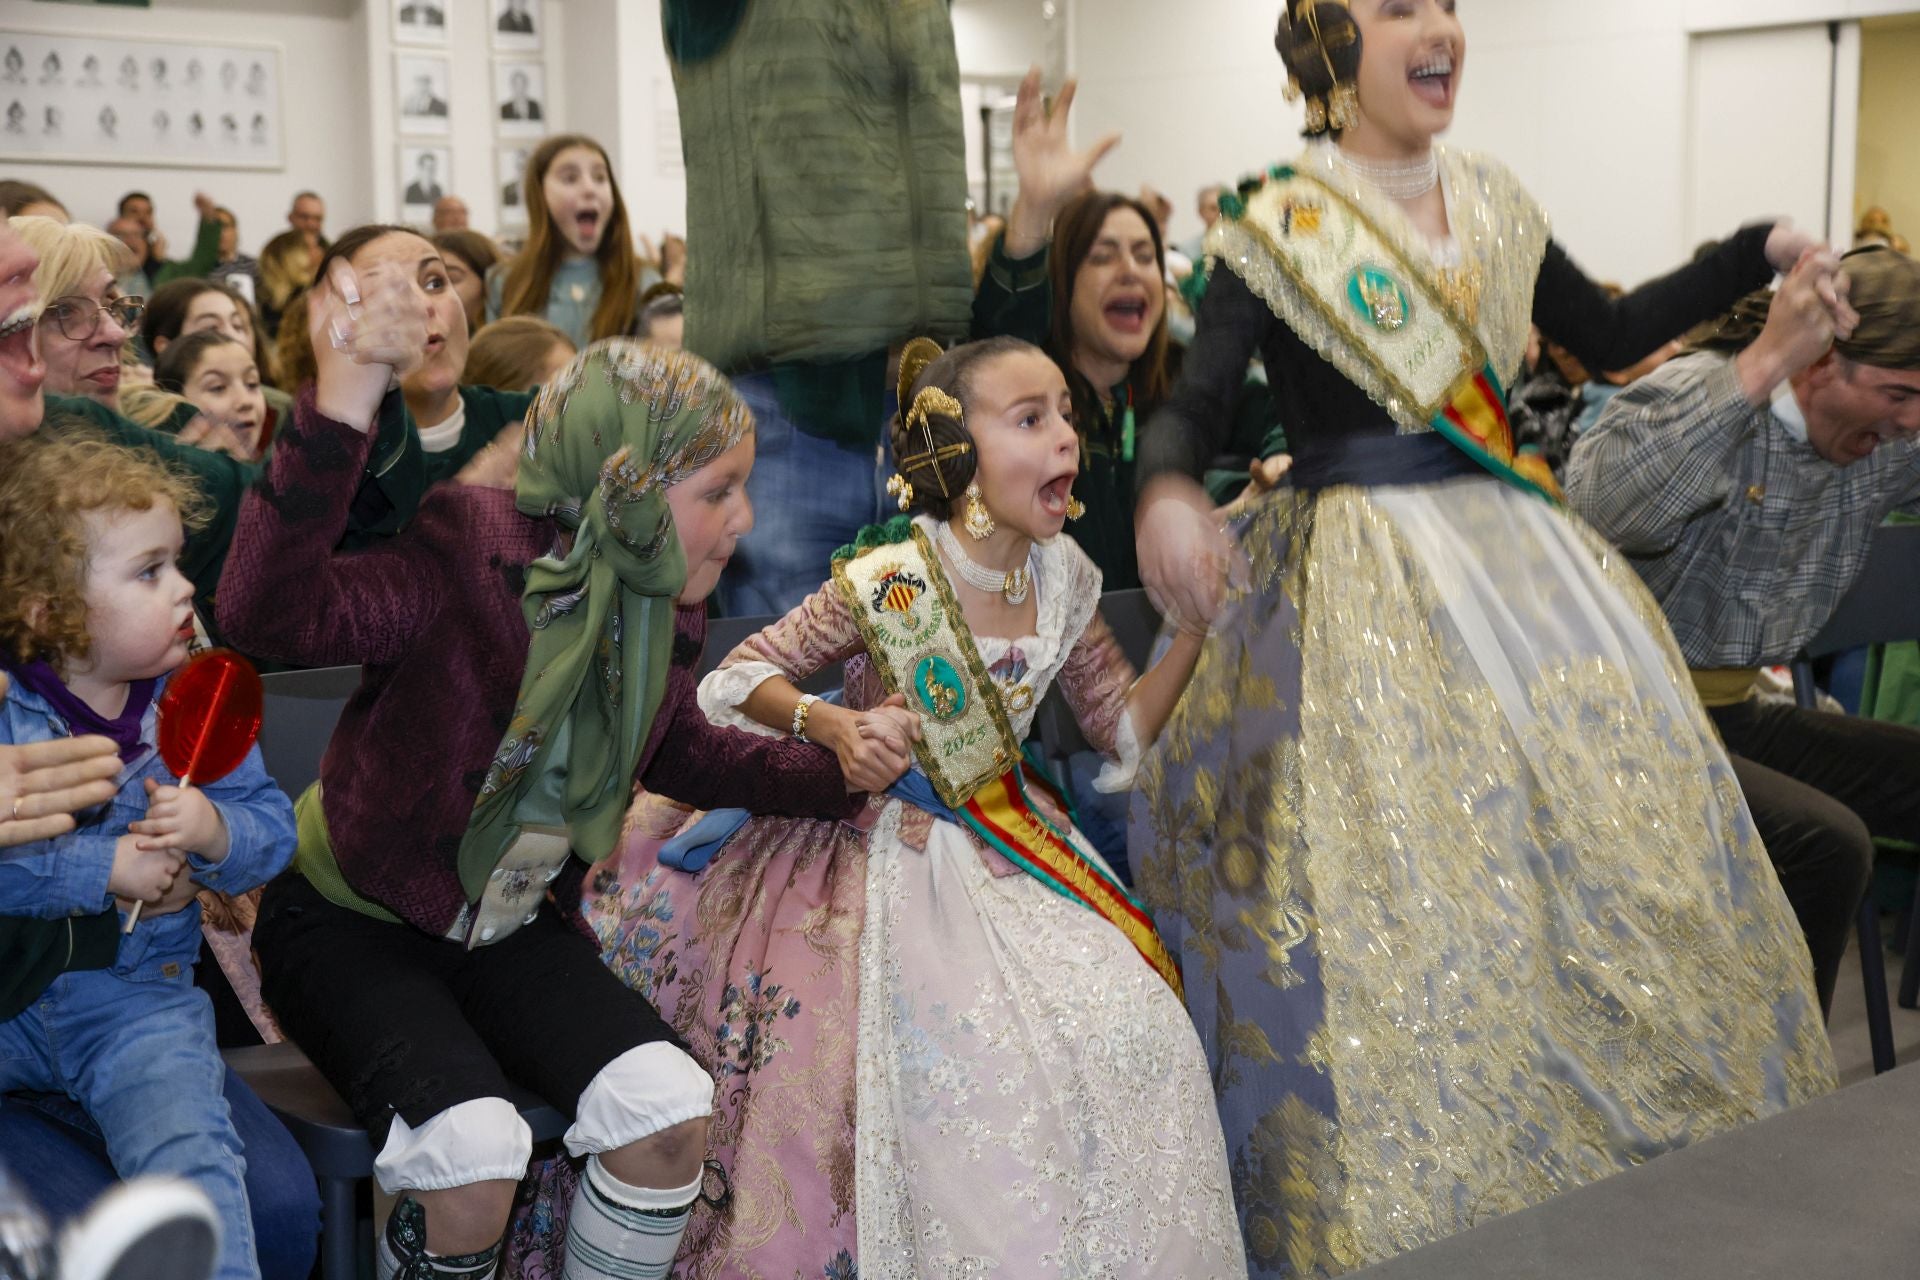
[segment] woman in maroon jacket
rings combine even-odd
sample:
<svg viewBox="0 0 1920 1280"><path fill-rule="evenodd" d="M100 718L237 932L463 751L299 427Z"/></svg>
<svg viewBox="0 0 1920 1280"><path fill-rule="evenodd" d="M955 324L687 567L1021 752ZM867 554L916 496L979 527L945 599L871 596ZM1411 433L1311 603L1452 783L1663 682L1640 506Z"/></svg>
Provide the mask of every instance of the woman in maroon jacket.
<svg viewBox="0 0 1920 1280"><path fill-rule="evenodd" d="M702 602L752 517L743 486L753 460L752 417L724 380L700 360L617 339L589 349L552 383L531 411L516 492L447 484L429 493L407 530L363 552L335 553L391 379L420 356L440 308L457 304L434 246L402 228L363 228L331 249L311 318L319 379L301 392L264 478L243 508L218 600L223 629L251 652L302 664L362 663L365 674L325 753L319 784L300 799L296 868L268 889L255 935L267 1002L382 1145L374 1172L398 1203L379 1248L380 1276L491 1275L531 1137L508 1098L510 1084L532 1089L576 1118L565 1144L588 1161L569 1223L567 1278L669 1263L699 1186L713 1083L648 1003L601 966L594 945L571 922L584 866L612 850L633 783L696 805L804 815L849 815L862 803L846 786L907 762L906 728L883 708L842 758L798 740L772 741L712 728L696 706L694 672L706 626Z"/></svg>

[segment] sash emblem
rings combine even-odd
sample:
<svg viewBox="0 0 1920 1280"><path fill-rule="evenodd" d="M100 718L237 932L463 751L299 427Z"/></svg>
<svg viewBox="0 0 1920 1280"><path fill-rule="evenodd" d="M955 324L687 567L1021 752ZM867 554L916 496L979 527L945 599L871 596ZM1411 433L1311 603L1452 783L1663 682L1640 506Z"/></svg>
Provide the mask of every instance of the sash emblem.
<svg viewBox="0 0 1920 1280"><path fill-rule="evenodd" d="M1376 329L1395 334L1406 326L1411 310L1411 302L1405 289L1397 278L1378 265L1367 263L1355 268L1348 281L1348 299L1360 316Z"/></svg>

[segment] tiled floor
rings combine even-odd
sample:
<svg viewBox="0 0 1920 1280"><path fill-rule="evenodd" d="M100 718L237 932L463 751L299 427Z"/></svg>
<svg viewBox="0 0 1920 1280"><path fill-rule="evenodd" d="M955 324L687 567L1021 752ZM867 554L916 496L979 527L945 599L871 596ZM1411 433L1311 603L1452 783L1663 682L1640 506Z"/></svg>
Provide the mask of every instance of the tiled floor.
<svg viewBox="0 0 1920 1280"><path fill-rule="evenodd" d="M1857 944L1843 964L1836 988L1833 1012L1829 1027L1841 1083L1846 1085L1870 1078L1873 1073ZM1920 1061L1920 1010L1900 1009L1896 1002L1892 1009L1893 1036L1897 1061L1901 1066ZM1889 987L1896 995L1902 961L1900 956L1890 953L1886 957ZM1889 918L1882 926L1890 929L1892 922Z"/></svg>

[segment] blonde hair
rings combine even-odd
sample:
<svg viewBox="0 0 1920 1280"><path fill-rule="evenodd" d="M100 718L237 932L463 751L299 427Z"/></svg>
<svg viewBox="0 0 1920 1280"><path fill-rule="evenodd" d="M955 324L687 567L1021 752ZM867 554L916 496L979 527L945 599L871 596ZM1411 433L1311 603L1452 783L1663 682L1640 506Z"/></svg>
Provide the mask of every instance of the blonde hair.
<svg viewBox="0 0 1920 1280"><path fill-rule="evenodd" d="M183 396L150 384L141 386L122 388L119 399L119 413L128 419L144 427L164 431L176 412L189 403Z"/></svg>
<svg viewBox="0 0 1920 1280"><path fill-rule="evenodd" d="M503 317L482 327L471 342L461 382L467 385L483 386L505 391L527 391L537 385L554 346L565 346L570 352L575 349L571 339L563 330L543 319L523 315Z"/></svg>
<svg viewBox="0 0 1920 1280"><path fill-rule="evenodd" d="M92 276L103 268L117 277L133 266L132 254L120 240L104 231L80 223L62 223L43 216L10 217L9 224L35 252L40 262L33 279L40 304L86 290Z"/></svg>
<svg viewBox="0 0 1920 1280"><path fill-rule="evenodd" d="M71 427L52 432L44 430L0 446L0 541L0 649L16 661L83 659L91 653L85 596L89 551L84 515L96 511L147 511L158 501L171 502L189 531L205 522L208 506L191 480L148 453L119 446L92 428Z"/></svg>

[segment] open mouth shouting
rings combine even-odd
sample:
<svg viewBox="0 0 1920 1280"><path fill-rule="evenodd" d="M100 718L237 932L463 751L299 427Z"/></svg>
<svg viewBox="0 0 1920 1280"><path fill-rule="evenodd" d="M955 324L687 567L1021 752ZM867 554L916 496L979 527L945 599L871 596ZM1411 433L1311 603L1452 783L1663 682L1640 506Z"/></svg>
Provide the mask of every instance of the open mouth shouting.
<svg viewBox="0 0 1920 1280"><path fill-rule="evenodd" d="M1117 332L1135 337L1145 332L1149 323L1149 304L1145 293L1123 293L1107 300L1102 309L1103 319Z"/></svg>
<svg viewBox="0 0 1920 1280"><path fill-rule="evenodd" d="M1450 51L1443 49L1428 54L1409 71L1408 79L1414 95L1429 105L1442 110L1452 107L1455 84L1455 59Z"/></svg>
<svg viewBox="0 0 1920 1280"><path fill-rule="evenodd" d="M0 322L0 368L15 383L18 395L31 395L38 389L46 374L46 367L39 357L35 341L36 308L31 303L24 305Z"/></svg>
<svg viewBox="0 0 1920 1280"><path fill-rule="evenodd" d="M1077 478L1077 467L1057 474L1040 487L1038 491L1040 505L1047 514L1061 520L1065 520L1069 506L1073 484Z"/></svg>
<svg viewBox="0 0 1920 1280"><path fill-rule="evenodd" d="M598 208L583 208L575 211L571 217L575 247L588 252L597 248L606 220L605 215Z"/></svg>

